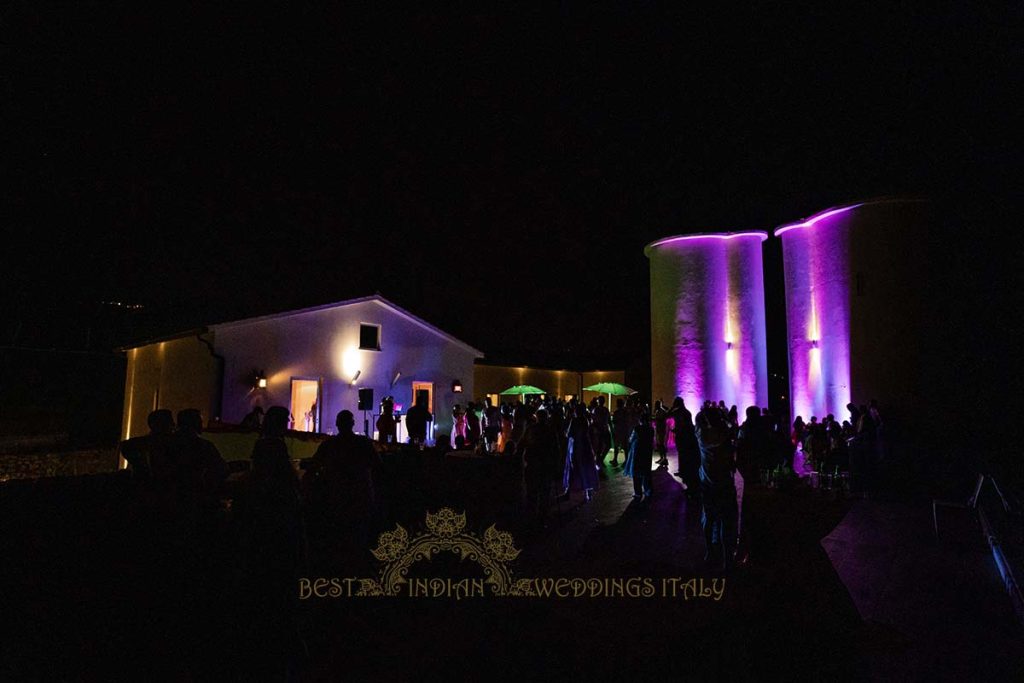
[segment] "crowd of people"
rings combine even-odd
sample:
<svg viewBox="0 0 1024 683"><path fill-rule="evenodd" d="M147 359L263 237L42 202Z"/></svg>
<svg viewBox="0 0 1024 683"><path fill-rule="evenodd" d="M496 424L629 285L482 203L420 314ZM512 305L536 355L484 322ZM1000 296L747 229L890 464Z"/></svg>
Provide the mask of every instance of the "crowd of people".
<svg viewBox="0 0 1024 683"><path fill-rule="evenodd" d="M791 428L767 410L748 406L741 421L737 407L707 400L694 415L678 396L668 408L659 400L651 407L634 395L618 399L612 412L602 396L588 403L550 398L496 405L487 400L454 409L453 447L475 450L482 456L507 459L522 473L527 516L532 523L543 526L553 501L565 501L580 491L584 505L596 496L601 481L618 472L632 479L635 504L646 506L655 495L652 471L667 466L669 449L674 444L686 497L700 508L707 563L728 570L746 552L737 532L739 517L734 473L738 471L747 486L759 482L762 472L774 467L791 467L798 447L816 468L849 468L859 490L869 481L870 465L884 448L883 423L877 405L849 406L850 418L841 423L829 414L822 420L796 418ZM227 504L240 551L241 573L257 600L248 621L255 642L266 642L268 661L284 661L273 648L289 647L279 636L297 633L288 604L294 600L294 580L312 545L316 555L336 564L366 555L380 502L376 483L381 466L380 447L356 432L353 413L344 409L336 417L337 434L326 439L301 471L294 466L284 439L291 419L287 409L276 405L248 421L260 434L253 447L248 471L228 503L226 496L227 465L212 442L202 438L203 426L198 410L182 410L175 419L169 410L155 410L149 417L150 434L125 441L120 448L141 488L140 518L162 541L157 556L170 556L192 547L192 558L206 555ZM421 403L410 410L406 418L412 444L423 444L431 415ZM394 442L394 416L385 410L376 424L382 443Z"/></svg>

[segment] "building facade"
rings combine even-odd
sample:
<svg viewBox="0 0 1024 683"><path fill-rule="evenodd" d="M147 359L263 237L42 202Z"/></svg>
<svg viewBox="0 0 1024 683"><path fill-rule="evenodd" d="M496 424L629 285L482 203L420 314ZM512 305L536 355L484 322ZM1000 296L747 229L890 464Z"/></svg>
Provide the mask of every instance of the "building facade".
<svg viewBox="0 0 1024 683"><path fill-rule="evenodd" d="M840 420L848 416L847 403L865 404L874 398L890 408L907 412L930 404L936 380L949 372L930 360L928 349L936 345L922 322L927 319L942 319L939 310L928 312L940 301L929 266L928 203L917 199L885 198L833 208L800 222L780 226L774 233L782 242L786 306L791 418L816 416L820 419L831 413Z"/></svg>
<svg viewBox="0 0 1024 683"><path fill-rule="evenodd" d="M147 413L156 408L199 408L207 421L218 418L222 423L237 424L255 407L286 406L291 412L293 430L332 433L336 413L346 408L355 414L358 432L367 423L371 433L382 397L391 395L404 414L422 394L435 418L433 433L450 433L453 407L466 394L473 395L474 362L483 353L377 295L323 306L216 325L128 350L123 438L145 434ZM358 408L361 390L364 396L372 391L369 411Z"/></svg>
<svg viewBox="0 0 1024 683"><path fill-rule="evenodd" d="M692 409L706 400L723 401L728 405L736 405L741 412L748 406L766 406L768 398L767 359L762 249L767 232L753 232L701 234L670 237L650 243L644 250L650 264L651 302L652 398L670 404L677 395Z"/></svg>

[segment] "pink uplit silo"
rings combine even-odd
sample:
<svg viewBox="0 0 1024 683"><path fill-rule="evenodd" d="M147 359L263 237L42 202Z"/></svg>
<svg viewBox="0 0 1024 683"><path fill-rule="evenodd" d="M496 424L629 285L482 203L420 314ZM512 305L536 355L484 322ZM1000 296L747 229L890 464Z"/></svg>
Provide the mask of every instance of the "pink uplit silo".
<svg viewBox="0 0 1024 683"><path fill-rule="evenodd" d="M920 386L919 349L924 340L920 326L925 280L920 271L926 260L919 257L925 226L925 202L911 199L880 199L829 209L803 221L779 227L774 234L782 240L785 284L791 418L816 416L820 419L830 413L840 420L848 418L847 403L865 403L875 397L886 405L919 403L914 391Z"/></svg>
<svg viewBox="0 0 1024 683"><path fill-rule="evenodd" d="M651 279L652 399L663 399L668 405L678 395L693 412L705 400L724 401L728 405L736 405L741 413L750 405L766 406L768 399L767 366L762 245L767 236L763 231L675 236L656 241L645 247L645 255L649 258Z"/></svg>

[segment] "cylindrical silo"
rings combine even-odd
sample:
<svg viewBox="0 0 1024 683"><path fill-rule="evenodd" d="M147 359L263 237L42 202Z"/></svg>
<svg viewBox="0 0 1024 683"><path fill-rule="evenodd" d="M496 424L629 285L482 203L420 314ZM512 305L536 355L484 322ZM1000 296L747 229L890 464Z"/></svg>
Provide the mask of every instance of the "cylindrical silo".
<svg viewBox="0 0 1024 683"><path fill-rule="evenodd" d="M920 405L927 385L927 342L922 324L929 305L927 299L937 294L928 287L926 202L913 199L878 199L830 209L801 222L782 226L774 232L782 241L785 283L791 419L800 416L806 421L813 415L821 419L830 413L840 420L848 418L847 403L867 404L873 398L891 410Z"/></svg>
<svg viewBox="0 0 1024 683"><path fill-rule="evenodd" d="M736 405L741 413L749 406L767 406L768 392L762 245L768 233L752 232L687 235L665 238L649 244L644 251L650 262L651 285L652 379L653 399L661 399L670 405L674 397L680 396L694 413L704 400L724 401L729 406Z"/></svg>

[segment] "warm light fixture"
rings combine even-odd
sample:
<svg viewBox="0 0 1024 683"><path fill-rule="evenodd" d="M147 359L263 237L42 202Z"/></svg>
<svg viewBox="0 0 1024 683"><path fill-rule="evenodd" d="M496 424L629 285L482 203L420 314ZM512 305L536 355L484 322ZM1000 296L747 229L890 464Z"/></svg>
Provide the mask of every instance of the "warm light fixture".
<svg viewBox="0 0 1024 683"><path fill-rule="evenodd" d="M361 370L357 370L351 380L350 385L354 386L361 374Z"/></svg>
<svg viewBox="0 0 1024 683"><path fill-rule="evenodd" d="M253 384L254 389L266 389L268 382L265 371L256 369L258 370L252 370Z"/></svg>
<svg viewBox="0 0 1024 683"><path fill-rule="evenodd" d="M399 371L398 373L397 371L391 383L391 387L395 387L394 386L398 381L401 376L402 373Z"/></svg>
<svg viewBox="0 0 1024 683"><path fill-rule="evenodd" d="M258 388L266 388L268 383L267 378L263 377L259 377L261 378L258 378Z"/></svg>
<svg viewBox="0 0 1024 683"><path fill-rule="evenodd" d="M730 350L733 348L733 344L730 340L728 343L727 341L727 349Z"/></svg>
<svg viewBox="0 0 1024 683"><path fill-rule="evenodd" d="M812 340L811 341L811 348L817 349L818 347L818 340L816 339Z"/></svg>
<svg viewBox="0 0 1024 683"><path fill-rule="evenodd" d="M453 393L463 393L463 386L460 380L452 380L451 388Z"/></svg>

